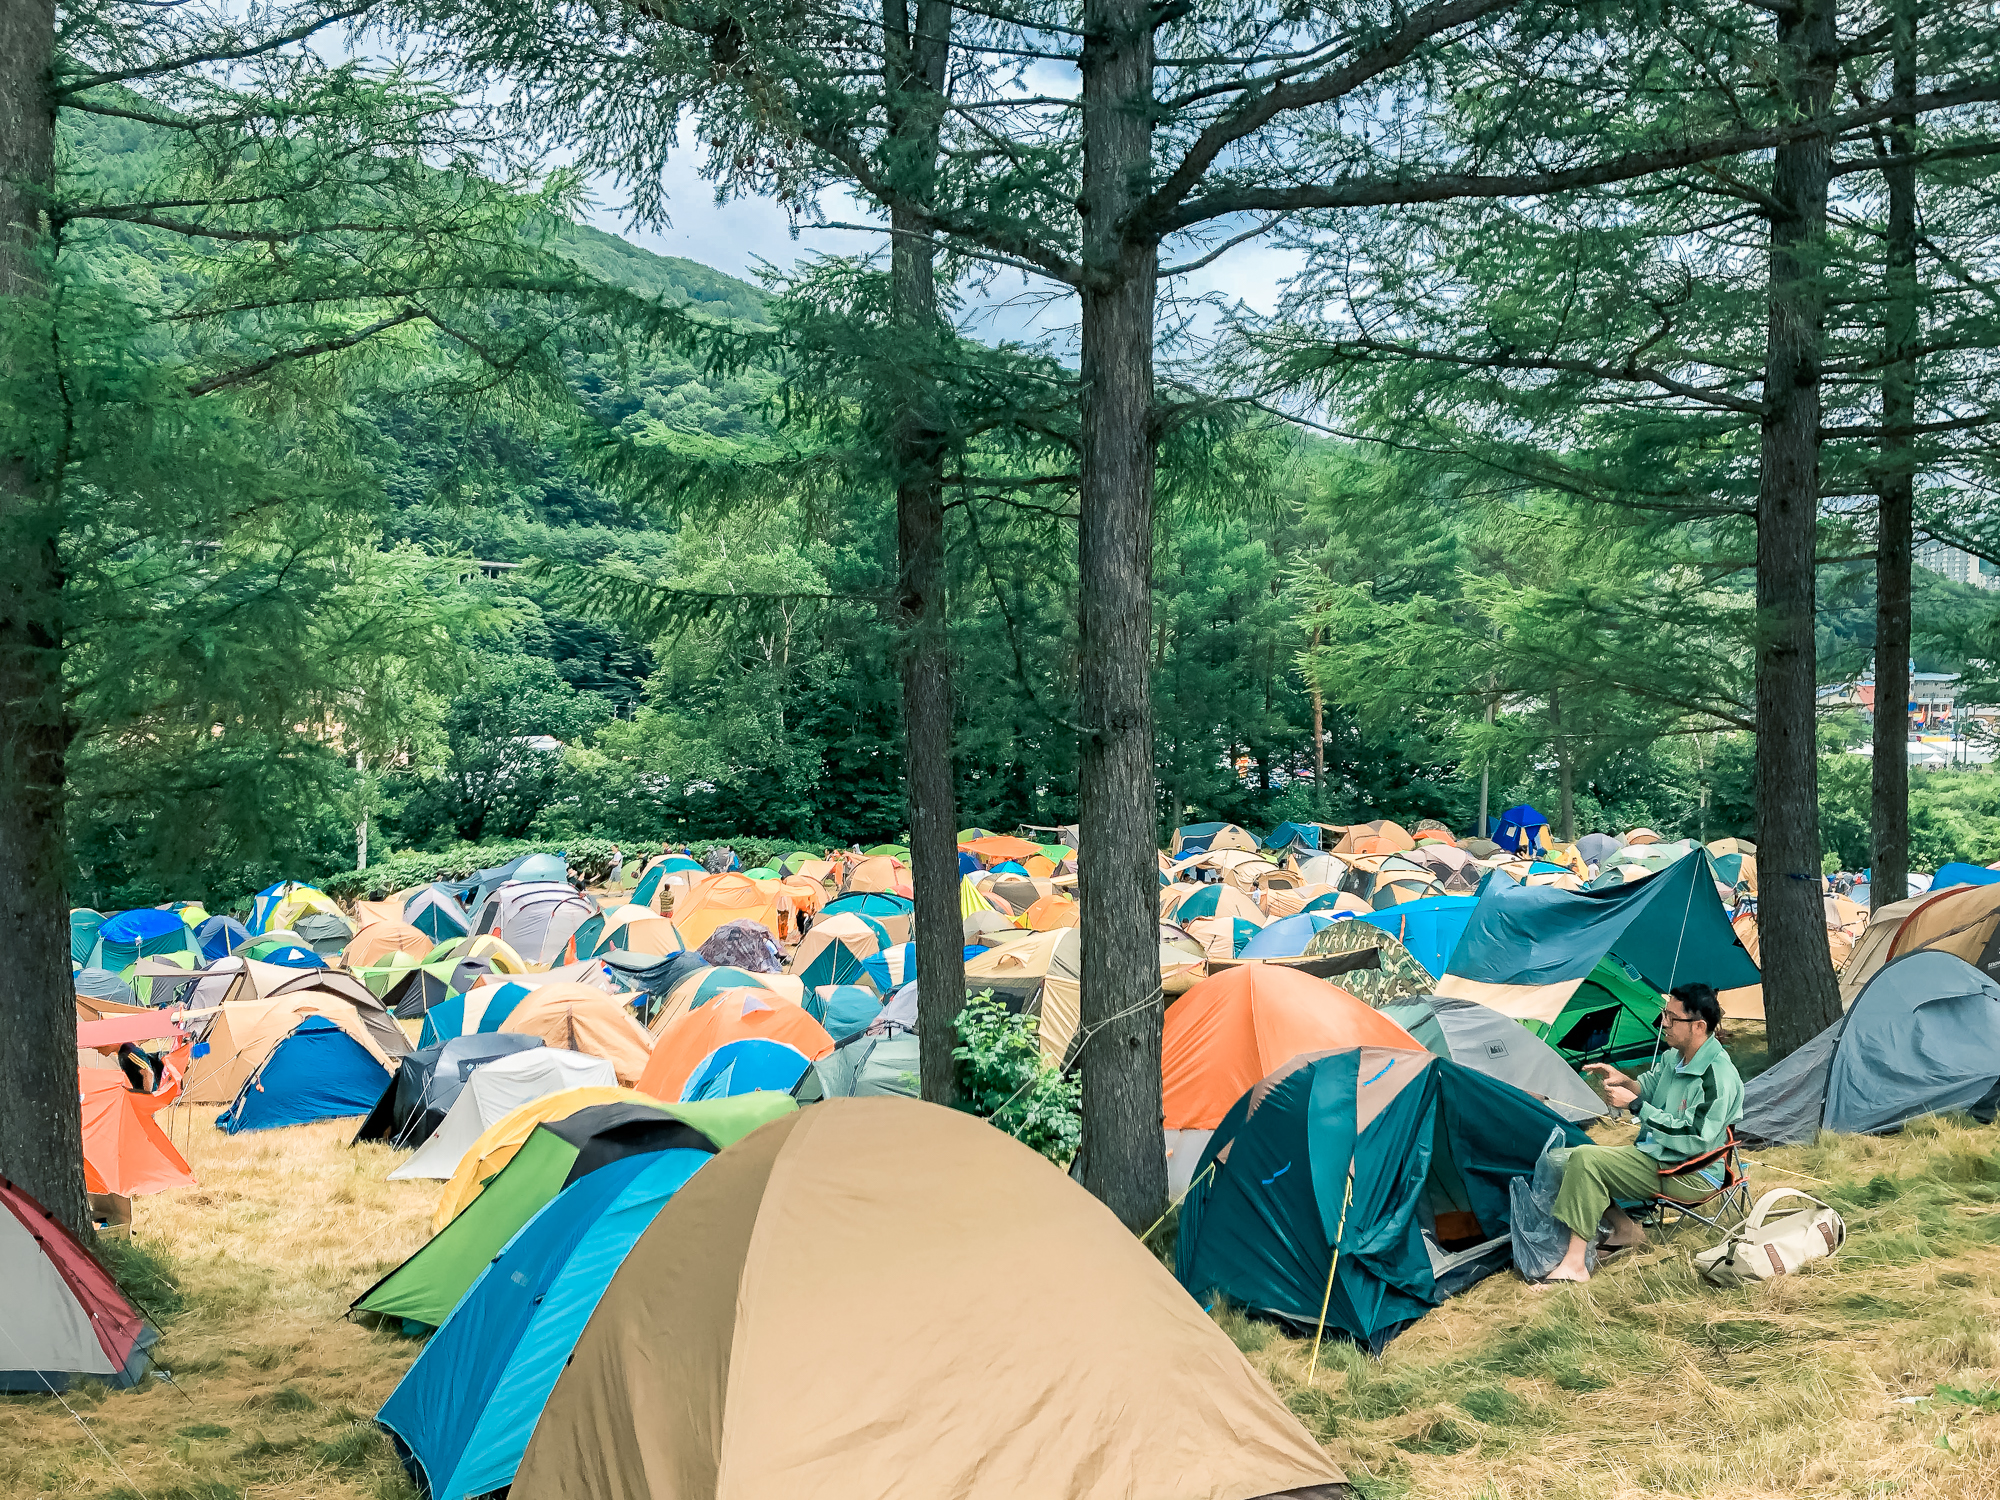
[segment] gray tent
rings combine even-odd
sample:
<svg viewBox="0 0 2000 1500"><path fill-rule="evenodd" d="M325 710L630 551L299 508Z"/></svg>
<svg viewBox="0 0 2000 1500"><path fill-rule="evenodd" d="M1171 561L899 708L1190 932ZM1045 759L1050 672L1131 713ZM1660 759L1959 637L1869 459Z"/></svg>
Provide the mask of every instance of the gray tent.
<svg viewBox="0 0 2000 1500"><path fill-rule="evenodd" d="M1399 999L1381 1008L1383 1014L1397 1023L1433 1053L1495 1077L1541 1099L1564 1118L1577 1122L1608 1117L1610 1109L1554 1048L1513 1019L1478 1002L1424 995Z"/></svg>
<svg viewBox="0 0 2000 1500"><path fill-rule="evenodd" d="M75 971L73 978L73 987L76 993L91 998L105 1000L127 1005L136 1005L140 1003L133 989L115 972L101 968L84 967Z"/></svg>
<svg viewBox="0 0 2000 1500"><path fill-rule="evenodd" d="M577 931L597 910L595 901L560 882L508 882L499 887L486 901L476 922L480 933L495 933L529 963L555 965L568 961L566 947Z"/></svg>
<svg viewBox="0 0 2000 1500"><path fill-rule="evenodd" d="M1576 841L1575 847L1579 855L1589 864L1601 864L1623 846L1617 838L1603 833L1586 833Z"/></svg>
<svg viewBox="0 0 2000 1500"><path fill-rule="evenodd" d="M465 936L472 931L472 919L447 888L433 884L411 896L404 907L404 920L439 943Z"/></svg>
<svg viewBox="0 0 2000 1500"><path fill-rule="evenodd" d="M919 1041L913 1033L897 1032L887 1036L860 1035L810 1067L792 1092L800 1103L812 1103L824 1098L886 1095L919 1096Z"/></svg>
<svg viewBox="0 0 2000 1500"><path fill-rule="evenodd" d="M401 1057L395 1074L350 1144L368 1140L389 1140L398 1147L415 1148L428 1140L478 1067L497 1058L545 1046L541 1037L504 1032L456 1036Z"/></svg>
<svg viewBox="0 0 2000 1500"><path fill-rule="evenodd" d="M1778 1145L1812 1140L1820 1129L1854 1133L1881 1133L1926 1114L1965 1109L1990 1122L2000 1101L2000 984L1954 955L1923 949L1889 963L1864 986L1843 1018L1747 1084L1740 1137Z"/></svg>
<svg viewBox="0 0 2000 1500"><path fill-rule="evenodd" d="M343 951L355 930L345 918L333 913L312 912L299 917L294 924L294 929L312 950L324 957L336 955Z"/></svg>

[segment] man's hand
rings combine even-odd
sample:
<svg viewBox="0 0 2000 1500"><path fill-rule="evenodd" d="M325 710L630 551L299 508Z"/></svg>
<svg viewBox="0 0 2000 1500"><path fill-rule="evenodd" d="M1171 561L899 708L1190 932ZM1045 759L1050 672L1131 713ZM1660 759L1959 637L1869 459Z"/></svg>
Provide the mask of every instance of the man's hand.
<svg viewBox="0 0 2000 1500"><path fill-rule="evenodd" d="M1630 1108L1638 1097L1637 1090L1606 1083L1605 1094L1610 1103L1619 1108Z"/></svg>
<svg viewBox="0 0 2000 1500"><path fill-rule="evenodd" d="M1638 1097L1637 1081L1606 1063L1588 1063L1583 1065L1582 1072L1595 1076L1602 1083L1607 1098L1615 1107L1628 1108Z"/></svg>

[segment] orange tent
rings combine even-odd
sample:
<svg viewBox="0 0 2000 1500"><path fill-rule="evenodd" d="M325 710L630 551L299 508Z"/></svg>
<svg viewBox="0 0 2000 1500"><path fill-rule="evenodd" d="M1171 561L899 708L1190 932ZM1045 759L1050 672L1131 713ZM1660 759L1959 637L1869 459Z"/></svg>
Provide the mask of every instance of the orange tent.
<svg viewBox="0 0 2000 1500"><path fill-rule="evenodd" d="M707 1003L676 1018L657 1037L650 1062L636 1087L665 1101L678 1101L683 1087L706 1058L729 1042L757 1037L791 1046L815 1062L829 1056L835 1048L832 1037L802 1008L763 990L745 987L723 991Z"/></svg>
<svg viewBox="0 0 2000 1500"><path fill-rule="evenodd" d="M861 893L893 893L903 881L901 868L894 858L885 855L862 858L848 869L840 888L842 894Z"/></svg>
<svg viewBox="0 0 2000 1500"><path fill-rule="evenodd" d="M1028 908L1023 917L1027 926L1037 932L1078 925L1081 909L1076 902L1054 894L1049 894L1041 897Z"/></svg>
<svg viewBox="0 0 2000 1500"><path fill-rule="evenodd" d="M422 961L438 944L417 928L400 921L375 921L366 923L356 931L344 950L342 961L349 970L373 966L385 960L391 953L400 951Z"/></svg>
<svg viewBox="0 0 2000 1500"><path fill-rule="evenodd" d="M989 835L960 844L959 848L973 853L989 863L1005 861L1023 861L1040 853L1040 846L1021 838L1003 835Z"/></svg>
<svg viewBox="0 0 2000 1500"><path fill-rule="evenodd" d="M1365 1045L1424 1050L1405 1030L1346 991L1330 983L1284 966L1246 963L1195 984L1166 1010L1162 1046L1163 1102L1172 1192L1184 1192L1206 1142L1229 1109L1248 1091L1294 1056Z"/></svg>
<svg viewBox="0 0 2000 1500"><path fill-rule="evenodd" d="M648 1065L649 1038L623 998L578 983L558 982L537 986L521 999L500 1025L499 1031L539 1036L547 1045L611 1061L620 1085L631 1086Z"/></svg>
<svg viewBox="0 0 2000 1500"><path fill-rule="evenodd" d="M821 881L802 874L784 876L779 882L782 888L791 894L797 910L803 912L818 912L826 900L826 890Z"/></svg>
<svg viewBox="0 0 2000 1500"><path fill-rule="evenodd" d="M1387 819L1348 826L1330 852L1344 856L1379 855L1409 850L1415 847L1415 840L1399 825Z"/></svg>
<svg viewBox="0 0 2000 1500"><path fill-rule="evenodd" d="M128 1197L197 1184L186 1162L153 1118L150 1099L129 1091L122 1070L79 1069L86 1191Z"/></svg>
<svg viewBox="0 0 2000 1500"><path fill-rule="evenodd" d="M778 927L776 905L778 881L760 882L739 873L716 874L700 881L675 899L672 920L688 950L698 949L718 928L729 921L746 920L763 924L775 938Z"/></svg>

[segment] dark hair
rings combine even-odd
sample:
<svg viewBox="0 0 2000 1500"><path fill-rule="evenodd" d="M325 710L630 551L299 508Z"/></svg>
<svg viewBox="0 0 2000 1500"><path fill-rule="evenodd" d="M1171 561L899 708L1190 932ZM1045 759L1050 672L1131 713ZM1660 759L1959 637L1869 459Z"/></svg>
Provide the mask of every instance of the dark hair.
<svg viewBox="0 0 2000 1500"><path fill-rule="evenodd" d="M1708 1035L1713 1036L1719 1030L1722 1020L1722 1011L1717 994L1713 987L1705 983L1694 982L1674 987L1670 992L1671 997L1680 1003L1691 1019L1703 1021L1706 1025Z"/></svg>

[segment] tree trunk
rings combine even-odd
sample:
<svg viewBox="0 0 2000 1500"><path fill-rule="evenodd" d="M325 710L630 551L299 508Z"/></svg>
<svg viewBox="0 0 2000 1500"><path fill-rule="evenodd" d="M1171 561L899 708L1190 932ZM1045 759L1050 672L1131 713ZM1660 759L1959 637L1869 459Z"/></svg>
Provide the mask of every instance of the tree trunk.
<svg viewBox="0 0 2000 1500"><path fill-rule="evenodd" d="M1566 843L1574 843L1576 839L1574 809L1574 771L1569 742L1561 723L1558 691L1552 688L1550 693L1549 713L1559 774L1559 837Z"/></svg>
<svg viewBox="0 0 2000 1500"><path fill-rule="evenodd" d="M1313 720L1314 783L1314 807L1316 820L1324 821L1327 815L1324 783L1326 769L1323 692L1315 674L1311 689ZM1314 627L1311 644L1315 659L1322 643L1322 628Z"/></svg>
<svg viewBox="0 0 2000 1500"><path fill-rule="evenodd" d="M1775 153L1770 228L1769 310L1761 446L1756 583L1759 618L1756 671L1757 775L1761 959L1770 1050L1774 1060L1789 1054L1841 1015L1825 933L1817 793L1815 595L1824 292L1822 279L1831 149L1829 138L1818 136L1780 146ZM1801 8L1778 12L1780 79L1797 117L1824 116L1834 86L1838 47L1835 0L1802 0Z"/></svg>
<svg viewBox="0 0 2000 1500"><path fill-rule="evenodd" d="M949 1105L955 1096L955 1022L964 1005L963 928L958 903L957 821L952 754L953 717L946 613L943 490L945 447L931 398L936 378L923 354L936 346L938 310L934 242L914 211L898 207L891 212L892 319L910 332L906 346L919 363L899 380L904 392L892 437L897 493L899 572L897 606L903 633L901 659L905 730L905 773L915 908L913 927L919 982L920 1089L924 1100ZM925 179L936 165L952 8L939 0L919 0L913 32L906 0L884 0L885 57L894 131L921 163Z"/></svg>
<svg viewBox="0 0 2000 1500"><path fill-rule="evenodd" d="M1878 499L1877 596L1871 794L1871 907L1877 909L1907 895L1909 841L1908 742L1909 661L1912 630L1912 557L1915 465L1914 435L1895 433L1914 424L1916 399L1917 279L1917 190L1915 166L1906 162L1884 168L1887 191L1885 364L1881 400L1884 435L1876 486ZM1897 95L1914 95L1917 84L1915 0L1897 0L1893 21L1893 88ZM1915 116L1895 116L1889 123L1887 149L1893 157L1906 157L1915 150Z"/></svg>
<svg viewBox="0 0 2000 1500"><path fill-rule="evenodd" d="M1081 62L1083 130L1082 444L1079 621L1081 988L1083 1118L1080 1174L1084 1185L1135 1231L1154 1221L1166 1202L1160 1049L1163 1011L1159 982L1152 714L1148 668L1154 499L1153 344L1158 248L1150 235L1129 236L1121 223L1148 187L1153 21L1146 0L1085 0Z"/></svg>
<svg viewBox="0 0 2000 1500"><path fill-rule="evenodd" d="M51 0L10 0L0 7L0 319L0 358L20 362L8 373L27 400L7 418L11 429L0 458L0 656L0 1037L0 1173L27 1191L66 1227L88 1239L65 882L64 800L69 729L63 697L63 565L60 554L62 441L43 436L63 426L48 357L43 201L54 182L54 107L49 91L56 28Z"/></svg>

